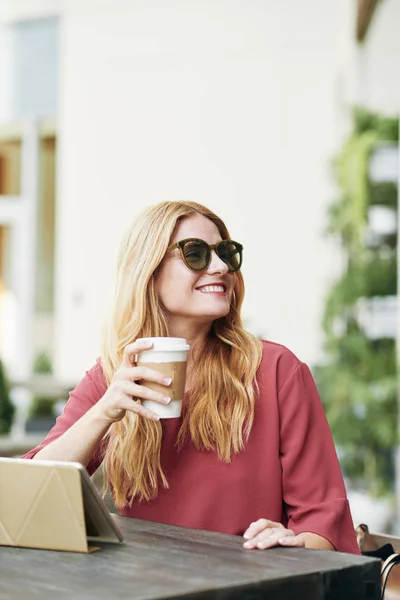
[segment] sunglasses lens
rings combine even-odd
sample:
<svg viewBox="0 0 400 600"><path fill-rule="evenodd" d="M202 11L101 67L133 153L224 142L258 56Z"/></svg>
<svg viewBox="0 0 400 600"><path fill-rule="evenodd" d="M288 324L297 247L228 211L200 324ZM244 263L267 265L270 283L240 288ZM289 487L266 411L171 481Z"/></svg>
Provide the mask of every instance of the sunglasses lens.
<svg viewBox="0 0 400 600"><path fill-rule="evenodd" d="M186 242L183 248L183 252L185 260L190 269L197 270L202 270L206 268L208 264L210 254L210 250L206 244L200 240L191 240Z"/></svg>
<svg viewBox="0 0 400 600"><path fill-rule="evenodd" d="M240 268L242 259L241 248L235 242L231 241L223 241L218 247L218 252L219 256L228 266L230 271L234 272Z"/></svg>

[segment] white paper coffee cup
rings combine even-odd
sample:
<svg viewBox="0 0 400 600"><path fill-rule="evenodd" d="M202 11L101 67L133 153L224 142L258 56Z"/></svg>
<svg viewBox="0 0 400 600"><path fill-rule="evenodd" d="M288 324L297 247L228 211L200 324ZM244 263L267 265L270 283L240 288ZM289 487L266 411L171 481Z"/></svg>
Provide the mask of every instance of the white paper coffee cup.
<svg viewBox="0 0 400 600"><path fill-rule="evenodd" d="M152 410L162 418L175 418L181 416L182 402L184 394L186 374L187 354L190 347L184 338L162 337L142 338L154 344L151 349L143 351L139 354L137 364L145 366L161 372L172 379L170 386L162 386L155 383L144 381L143 385L166 396L171 396L171 401L167 406L150 400L143 400L141 405Z"/></svg>

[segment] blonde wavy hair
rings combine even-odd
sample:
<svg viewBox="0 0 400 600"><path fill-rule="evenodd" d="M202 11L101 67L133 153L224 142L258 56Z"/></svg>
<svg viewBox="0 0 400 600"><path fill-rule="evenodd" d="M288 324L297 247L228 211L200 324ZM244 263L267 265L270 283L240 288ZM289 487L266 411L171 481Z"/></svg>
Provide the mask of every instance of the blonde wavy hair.
<svg viewBox="0 0 400 600"><path fill-rule="evenodd" d="M193 362L196 366L188 403L184 403L181 425L177 440L178 448L189 438L198 450L216 451L220 460L230 462L232 454L241 451L252 427L257 389L255 376L262 357L262 343L243 329L240 312L244 296L243 277L239 270L236 274L233 296L229 314L214 321L202 346L197 346ZM156 292L156 272L164 257L178 223L184 218L199 214L211 220L217 227L222 239L229 239L230 235L223 221L205 206L192 202L175 201L160 203L143 211L123 240L119 255L114 307L105 332L101 357L101 362L106 382L109 385L123 358L124 348L138 338L169 335L167 317ZM123 419L113 424L107 434L104 467L106 485L110 486L117 508L131 506L134 501L148 501L157 496L160 483L167 488L168 484L162 468L160 454L162 435L162 423L145 419L127 411Z"/></svg>

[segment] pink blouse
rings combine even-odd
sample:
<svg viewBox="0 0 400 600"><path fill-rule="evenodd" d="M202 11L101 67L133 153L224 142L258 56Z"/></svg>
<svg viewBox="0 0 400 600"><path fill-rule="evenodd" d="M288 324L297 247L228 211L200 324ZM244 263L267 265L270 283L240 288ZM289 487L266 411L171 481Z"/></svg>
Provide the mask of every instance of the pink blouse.
<svg viewBox="0 0 400 600"><path fill-rule="evenodd" d="M220 461L214 451L197 451L189 439L179 451L175 444L181 422L181 418L161 420L163 431L161 455L162 465L169 483L169 489L160 488L157 498L148 502L138 502L120 511L122 515L183 526L240 535L257 519L264 518L281 522L296 533L311 532L324 537L339 551L359 554L353 525L343 480L332 437L316 387L309 369L285 347L271 342L263 342L264 349L262 362L258 371L259 396L256 402L254 423L244 451L234 455L229 464ZM98 361L87 373L71 394L63 413L42 443L23 457L32 458L37 452L60 436L104 395L106 387L101 366ZM99 447L87 468L91 475L103 461Z"/></svg>

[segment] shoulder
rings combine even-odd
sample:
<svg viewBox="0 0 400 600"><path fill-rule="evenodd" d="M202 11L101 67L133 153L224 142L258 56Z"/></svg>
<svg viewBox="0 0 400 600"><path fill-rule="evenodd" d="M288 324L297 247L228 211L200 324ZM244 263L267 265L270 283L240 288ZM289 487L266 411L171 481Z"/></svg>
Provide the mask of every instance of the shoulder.
<svg viewBox="0 0 400 600"><path fill-rule="evenodd" d="M263 351L262 358L258 372L257 377L260 380L273 378L276 384L277 391L279 391L291 377L303 364L295 354L285 346L281 344L267 340L261 340L263 347Z"/></svg>
<svg viewBox="0 0 400 600"><path fill-rule="evenodd" d="M318 391L310 369L304 362L300 361L294 353L284 346L267 341L263 341L264 350L262 360L257 378L261 395L275 398L279 409L282 431L285 431L285 425L289 423L294 426L298 423L303 422L305 428L311 421L323 423L325 428L326 418Z"/></svg>
<svg viewBox="0 0 400 600"><path fill-rule="evenodd" d="M297 356L289 349L285 346L281 344L268 340L260 340L263 346L263 361L269 361L274 360L278 362L281 362L285 365L290 366L294 365L297 366L302 363Z"/></svg>

